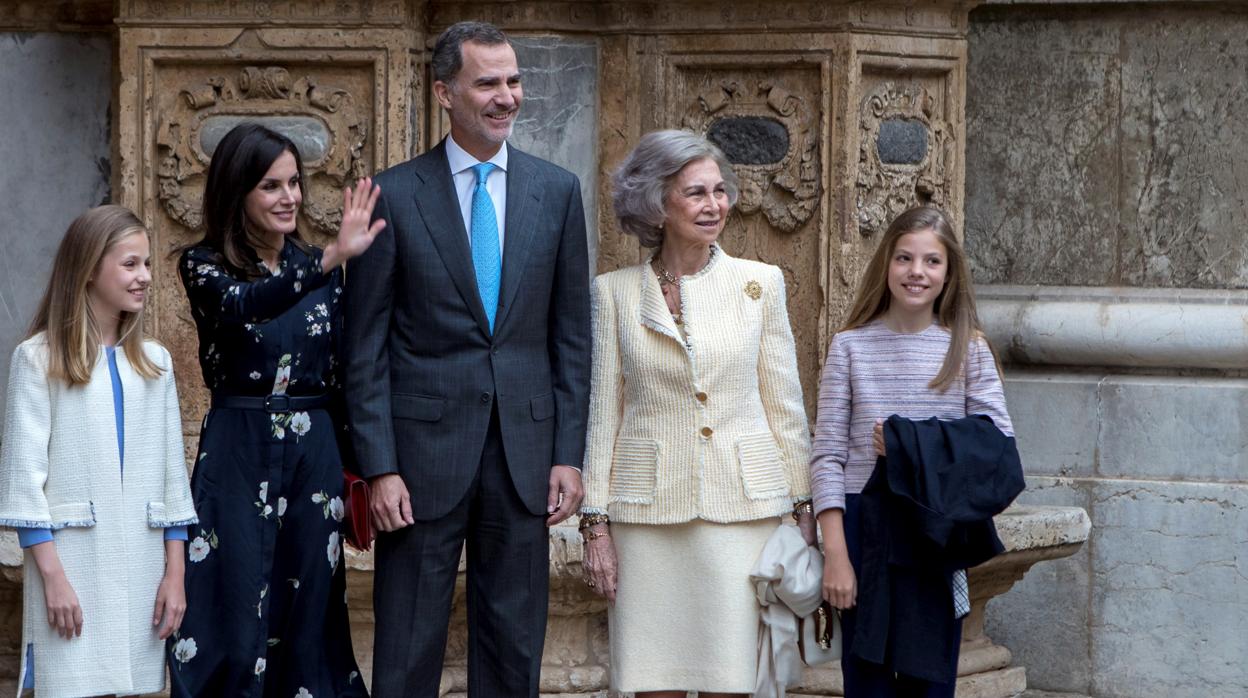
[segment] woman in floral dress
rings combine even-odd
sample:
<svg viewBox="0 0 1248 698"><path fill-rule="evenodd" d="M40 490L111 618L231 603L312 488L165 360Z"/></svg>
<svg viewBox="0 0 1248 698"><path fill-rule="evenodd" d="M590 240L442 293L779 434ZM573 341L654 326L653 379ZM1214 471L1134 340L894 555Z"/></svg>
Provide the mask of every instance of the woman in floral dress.
<svg viewBox="0 0 1248 698"><path fill-rule="evenodd" d="M345 596L345 568L342 555L342 464L336 436L341 405L336 349L341 331L342 262L364 251L385 223L369 224L378 192L367 179L344 192L343 222L337 239L321 252L300 239L295 221L302 198L303 172L297 149L288 138L256 124L241 124L221 139L209 167L204 196L205 239L184 251L178 267L198 330L202 374L214 398L203 425L191 486L200 524L191 529L186 576L188 611L179 633L169 641L172 696L327 698L368 695L352 652Z"/></svg>

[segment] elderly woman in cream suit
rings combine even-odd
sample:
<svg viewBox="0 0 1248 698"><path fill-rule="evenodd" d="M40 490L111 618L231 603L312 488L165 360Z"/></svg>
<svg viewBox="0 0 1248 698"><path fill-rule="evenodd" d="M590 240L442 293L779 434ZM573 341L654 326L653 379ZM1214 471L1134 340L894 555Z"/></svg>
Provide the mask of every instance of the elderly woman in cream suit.
<svg viewBox="0 0 1248 698"><path fill-rule="evenodd" d="M584 475L586 495L581 514L589 586L613 602L609 611L612 689L641 696L744 695L754 690L758 653L758 607L749 578L750 569L783 515L793 511L809 543L814 537L808 470L809 441L781 270L771 265L733 258L716 244L737 193L735 174L721 152L704 138L680 130L646 134L615 174L613 201L621 228L655 250L643 264L600 275L593 285L594 362Z"/></svg>

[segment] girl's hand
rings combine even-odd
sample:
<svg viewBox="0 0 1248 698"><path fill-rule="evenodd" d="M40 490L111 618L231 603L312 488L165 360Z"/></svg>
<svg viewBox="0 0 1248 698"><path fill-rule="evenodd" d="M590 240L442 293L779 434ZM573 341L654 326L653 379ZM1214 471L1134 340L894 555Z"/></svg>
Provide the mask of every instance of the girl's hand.
<svg viewBox="0 0 1248 698"><path fill-rule="evenodd" d="M886 456L886 450L883 429L884 420L877 418L873 429L872 442L877 455L882 457Z"/></svg>
<svg viewBox="0 0 1248 698"><path fill-rule="evenodd" d="M48 623L62 637L66 639L82 635L83 615L76 593L65 574L57 553L54 540L32 545L28 550L32 555L43 582Z"/></svg>
<svg viewBox="0 0 1248 698"><path fill-rule="evenodd" d="M45 575L43 579L48 622L62 638L68 639L82 635L83 614L75 591L62 570L59 570L49 575Z"/></svg>
<svg viewBox="0 0 1248 698"><path fill-rule="evenodd" d="M848 609L856 606L856 578L851 564L847 556L843 554L829 554L825 558L822 583L823 587L823 598L833 606L839 609Z"/></svg>
<svg viewBox="0 0 1248 698"><path fill-rule="evenodd" d="M600 524L590 528L593 532L606 534L587 542L583 564L587 583L593 591L613 603L615 599L618 576L617 569L617 557L612 538L609 534L609 524Z"/></svg>
<svg viewBox="0 0 1248 698"><path fill-rule="evenodd" d="M359 179L354 192L349 186L343 189L344 201L342 222L336 240L325 248L322 259L322 266L327 272L366 251L377 235L386 225L385 221L380 219L372 222L372 215L380 193L380 187L372 184L371 178Z"/></svg>
<svg viewBox="0 0 1248 698"><path fill-rule="evenodd" d="M163 640L169 637L178 630L184 617L187 605L185 593L183 575L181 571L171 572L167 570L158 588L153 619L153 626L158 628L158 637Z"/></svg>

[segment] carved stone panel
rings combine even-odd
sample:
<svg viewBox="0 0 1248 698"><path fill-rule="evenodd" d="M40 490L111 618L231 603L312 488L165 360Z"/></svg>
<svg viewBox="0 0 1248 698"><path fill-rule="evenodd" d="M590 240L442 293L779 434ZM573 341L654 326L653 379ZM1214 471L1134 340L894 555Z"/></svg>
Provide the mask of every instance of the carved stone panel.
<svg viewBox="0 0 1248 698"><path fill-rule="evenodd" d="M746 215L761 211L772 227L791 234L810 218L817 206L820 189L816 112L819 101L818 93L802 96L793 92L779 80L765 75L712 77L707 75L707 87L687 96L680 127L705 135L724 150L741 181L738 210Z"/></svg>
<svg viewBox="0 0 1248 698"><path fill-rule="evenodd" d="M858 229L864 236L882 232L895 217L906 209L919 204L931 204L948 209L954 184L950 169L958 145L951 125L946 121L940 91L931 90L920 81L886 80L864 92L860 108L860 134L858 172L856 181Z"/></svg>
<svg viewBox="0 0 1248 698"><path fill-rule="evenodd" d="M345 74L316 66L249 65L225 66L204 67L173 79L175 90L170 90L160 102L156 134L158 197L167 215L187 229L197 230L202 222L200 208L204 179L212 150L229 129L245 121L259 122L291 137L299 149L307 178L301 214L315 232L332 235L341 221L341 188L368 173L364 158L369 128L367 113L357 106L371 103L371 82L369 74Z"/></svg>
<svg viewBox="0 0 1248 698"><path fill-rule="evenodd" d="M328 241L340 222L343 185L409 157L412 131L422 123L423 112L413 106L413 87L419 87L419 55L411 52L419 33L390 27L315 26L319 15L298 28L252 28L226 25L228 4L200 3L213 16L194 28L146 23L186 23L187 17L149 18L142 14L157 5L127 1L118 20L118 84L115 117L114 200L135 210L150 228L153 246L154 296L148 305L152 331L173 353L189 447L193 446L208 400L197 362L198 341L174 262L177 248L200 237L202 196L210 154L228 130L241 121L258 121L290 136L300 150L306 177L299 223L301 232L319 245ZM293 3L274 10L289 14L304 5Z"/></svg>

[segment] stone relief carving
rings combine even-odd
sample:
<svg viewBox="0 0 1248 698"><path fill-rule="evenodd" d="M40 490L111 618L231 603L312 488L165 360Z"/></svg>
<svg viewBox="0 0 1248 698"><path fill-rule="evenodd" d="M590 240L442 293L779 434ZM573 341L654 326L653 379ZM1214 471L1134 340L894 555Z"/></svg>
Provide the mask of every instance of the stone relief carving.
<svg viewBox="0 0 1248 698"><path fill-rule="evenodd" d="M951 177L956 156L953 127L939 114L934 97L921 85L884 82L866 94L862 102L860 117L860 145L857 181L857 210L859 232L864 236L883 231L894 217L914 205L928 203L946 207L953 185ZM884 140L897 139L895 143L882 142L882 126L896 125L902 128L885 128ZM917 131L919 143L913 139Z"/></svg>
<svg viewBox="0 0 1248 698"><path fill-rule="evenodd" d="M787 133L787 148L778 160L762 163L734 162L734 168L740 180L740 197L736 208L746 215L761 210L772 226L785 232L793 232L810 218L817 207L820 190L818 139L815 115L809 100L790 91L776 81L747 79L723 79L695 96L687 106L681 123L682 127L703 134L708 134L716 123L724 120L756 117L780 123Z"/></svg>
<svg viewBox="0 0 1248 698"><path fill-rule="evenodd" d="M319 233L335 234L341 221L339 189L367 173L362 154L368 131L367 113L357 108L355 98L346 90L319 85L316 78L306 75L292 81L289 70L275 66L246 66L233 75L216 75L202 82L183 86L173 108L160 116L156 133L158 198L169 216L192 230L200 227L202 183L210 157L210 149L234 123L252 119L276 128L299 144L306 177L302 215Z"/></svg>

